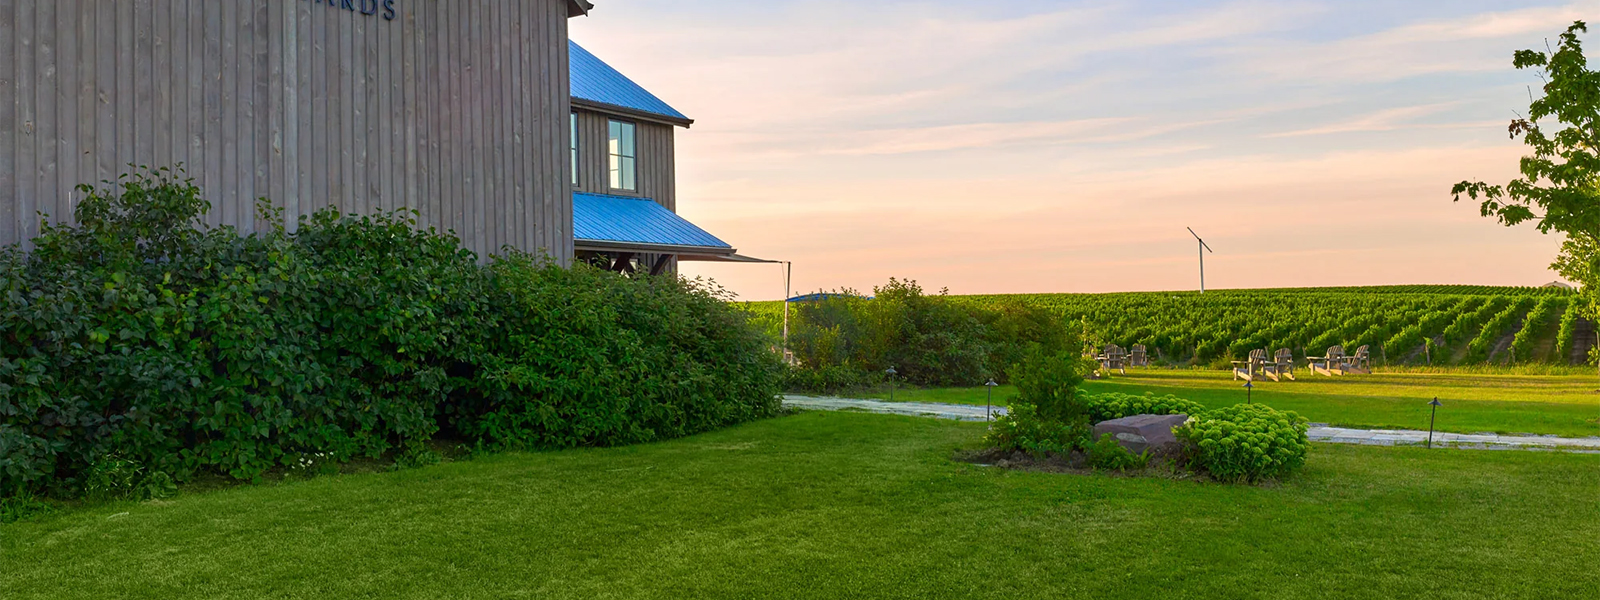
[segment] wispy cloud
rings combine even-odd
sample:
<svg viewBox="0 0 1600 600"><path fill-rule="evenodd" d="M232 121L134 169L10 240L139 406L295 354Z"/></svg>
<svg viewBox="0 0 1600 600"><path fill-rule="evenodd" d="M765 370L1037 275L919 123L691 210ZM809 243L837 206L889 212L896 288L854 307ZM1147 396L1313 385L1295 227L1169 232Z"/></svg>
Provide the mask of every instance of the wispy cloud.
<svg viewBox="0 0 1600 600"><path fill-rule="evenodd" d="M678 137L679 210L748 253L796 260L800 287L868 286L895 274L964 292L1182 288L1192 277L1183 225L1196 225L1229 250L1217 259L1217 285L1251 286L1436 281L1538 283L1555 241L1528 230L1502 228L1448 201L1448 186L1459 179L1510 177L1521 150L1502 133L1511 111L1526 105L1530 75L1509 68L1512 50L1539 46L1575 19L1600 13L1600 0L1448 2L1283 2L1027 1L999 5L949 0L874 3L609 0L590 17L573 21L574 38L698 121ZM689 272L710 273L748 297L774 297L774 277L750 266L692 265ZM1326 260L1363 254L1403 260Z"/></svg>
<svg viewBox="0 0 1600 600"><path fill-rule="evenodd" d="M1380 132L1406 129L1446 128L1453 127L1483 127L1487 123L1480 121L1465 123L1432 123L1418 122L1419 118L1438 114L1460 103L1454 102L1447 102L1423 105L1400 107L1385 109L1324 125L1290 131L1269 134L1265 137L1288 137L1360 132Z"/></svg>
<svg viewBox="0 0 1600 600"><path fill-rule="evenodd" d="M1240 68L1279 79L1348 84L1393 81L1410 77L1503 70L1509 66L1510 50L1541 45L1541 40L1553 36L1575 20L1592 17L1600 11L1600 1L1585 0L1560 6L1537 6L1456 16L1403 24L1362 35L1319 41L1260 40L1237 44L1226 51Z"/></svg>

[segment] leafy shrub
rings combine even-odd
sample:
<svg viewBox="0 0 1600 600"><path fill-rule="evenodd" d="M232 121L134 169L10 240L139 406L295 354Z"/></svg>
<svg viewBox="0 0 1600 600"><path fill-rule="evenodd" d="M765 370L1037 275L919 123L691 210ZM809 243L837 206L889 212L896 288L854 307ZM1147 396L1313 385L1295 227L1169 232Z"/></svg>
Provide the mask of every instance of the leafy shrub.
<svg viewBox="0 0 1600 600"><path fill-rule="evenodd" d="M0 443L9 450L0 488L13 492L51 482L63 491L122 488L100 465L119 460L138 470L181 478L206 469L248 480L312 450L329 451L340 461L422 443L436 432L435 410L459 383L446 372L475 358L485 329L493 327L492 299L475 258L448 235L417 230L407 214L357 218L326 210L304 219L294 235L277 226L251 236L201 225L208 205L193 184L165 170L124 176L113 188L84 188L76 225L46 225L30 254L10 246L0 257L6 289L0 303ZM265 209L263 222L281 223L281 216Z"/></svg>
<svg viewBox="0 0 1600 600"><path fill-rule="evenodd" d="M400 470L417 468L435 465L441 463L444 457L439 452L419 447L414 447L408 449L397 456L390 470Z"/></svg>
<svg viewBox="0 0 1600 600"><path fill-rule="evenodd" d="M14 496L12 497L0 497L0 524L8 524L28 519L52 511L51 506L34 498L25 496Z"/></svg>
<svg viewBox="0 0 1600 600"><path fill-rule="evenodd" d="M986 369L990 349L980 322L967 307L947 301L945 290L936 296L926 295L916 281L891 279L887 284L874 288L875 298L864 303L866 328L861 365L873 372L895 367L901 378L910 383L933 386L970 385L980 383L991 375Z"/></svg>
<svg viewBox="0 0 1600 600"><path fill-rule="evenodd" d="M89 467L85 473L82 481L84 496L93 500L125 499L130 498L140 500L168 498L177 493L176 483L168 474L159 471L147 472L140 464L112 456L103 458Z"/></svg>
<svg viewBox="0 0 1600 600"><path fill-rule="evenodd" d="M936 295L927 295L915 281L891 279L887 284L874 288L875 299L867 299L846 288L821 299L792 304L790 346L799 364L796 374L787 379L790 390L835 393L843 390L837 385L857 381L873 381L890 366L896 368L898 379L911 384L933 386L970 386L991 378L1006 381L1005 367L1017 363L1029 345L1038 345L1051 352L1068 348L1065 323L1049 310L1020 302L1005 302L986 307L953 300L943 291Z"/></svg>
<svg viewBox="0 0 1600 600"><path fill-rule="evenodd" d="M843 365L831 365L818 368L788 367L784 369L781 387L785 390L826 394L840 394L877 385L883 382L883 373L862 371Z"/></svg>
<svg viewBox="0 0 1600 600"><path fill-rule="evenodd" d="M34 494L155 497L201 470L249 480L272 468L293 468L308 454L336 464L357 456L396 455L409 464L426 458L425 444L445 425L481 444L532 446L618 443L671 437L772 413L777 361L744 318L711 293L665 278L630 279L589 269L533 269L531 257L513 257L486 268L451 235L417 228L412 212L357 217L326 210L304 217L292 234L277 224L251 236L202 224L209 206L192 183L169 170L131 174L102 189L84 186L74 225L45 224L30 253L15 245L0 249L0 497ZM263 202L260 223L279 224L283 218Z"/></svg>
<svg viewBox="0 0 1600 600"><path fill-rule="evenodd" d="M988 342L989 353L986 374L1002 382L1009 381L1009 368L1023 361L1031 347L1038 346L1045 354L1055 354L1068 349L1076 350L1078 337L1070 334L1063 319L1048 309L1013 298L1007 298L983 305L966 304L986 330L982 333Z"/></svg>
<svg viewBox="0 0 1600 600"><path fill-rule="evenodd" d="M1304 464L1308 448L1307 421L1292 411L1281 412L1260 404L1239 404L1194 415L1183 425L1174 429L1175 435L1188 444L1198 465L1219 480L1237 482L1283 477L1301 468Z"/></svg>
<svg viewBox="0 0 1600 600"><path fill-rule="evenodd" d="M543 448L637 443L677 437L777 414L780 407L776 397L781 364L759 332L747 325L743 313L727 302L726 293L705 283L665 277L627 278L581 264L566 270L526 254L514 254L497 260L491 267L497 286L506 292L502 330L504 350L484 358L474 395L451 409L450 420L454 429L470 439L498 447Z"/></svg>
<svg viewBox="0 0 1600 600"><path fill-rule="evenodd" d="M1079 391L1088 407L1091 422L1097 423L1103 421L1144 414L1163 415L1195 415L1205 411L1203 406L1195 402L1170 395L1157 396L1150 392L1140 395L1136 395L1113 392L1097 394L1089 394Z"/></svg>
<svg viewBox="0 0 1600 600"><path fill-rule="evenodd" d="M1039 345L1030 348L1023 361L1013 370L1012 377L1018 388L1019 395L1010 401L1008 412L995 421L986 440L989 445L1004 450L1021 450L1040 455L1048 452L1063 453L1088 445L1090 431L1087 404L1076 392L1082 376L1076 354L1063 350L1050 355Z"/></svg>
<svg viewBox="0 0 1600 600"><path fill-rule="evenodd" d="M1047 453L1065 454L1085 445L1090 437L1090 428L1085 423L1065 423L1044 419L1038 416L1036 408L1030 405L1012 405L1005 414L995 420L984 442L989 446L1006 451L1021 450L1040 457Z"/></svg>
<svg viewBox="0 0 1600 600"><path fill-rule="evenodd" d="M286 468L286 475L288 476L308 479L320 476L338 474L339 466L330 453L322 452L311 452L301 456ZM398 460L404 460L403 456Z"/></svg>
<svg viewBox="0 0 1600 600"><path fill-rule="evenodd" d="M1123 471L1144 466L1148 460L1148 456L1144 454L1135 454L1122 447L1115 437L1108 433L1103 435L1096 441L1087 447L1085 451L1090 465L1097 469Z"/></svg>

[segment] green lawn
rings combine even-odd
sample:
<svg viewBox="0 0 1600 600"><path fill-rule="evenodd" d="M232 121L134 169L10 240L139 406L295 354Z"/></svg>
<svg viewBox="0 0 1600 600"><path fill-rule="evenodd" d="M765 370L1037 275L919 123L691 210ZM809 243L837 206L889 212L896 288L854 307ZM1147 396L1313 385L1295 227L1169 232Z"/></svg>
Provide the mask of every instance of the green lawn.
<svg viewBox="0 0 1600 600"><path fill-rule="evenodd" d="M1316 445L1304 473L1280 485L1249 487L1172 480L1011 472L950 461L954 449L976 444L984 424L856 413L807 413L671 442L625 448L503 455L394 473L373 473L191 493L168 501L81 507L0 528L0 598L1077 598L1587 598L1600 589L1600 456L1544 452L1500 452Z"/></svg>
<svg viewBox="0 0 1600 600"><path fill-rule="evenodd" d="M1314 421L1354 427L1427 429L1430 400L1437 395L1443 404L1438 416L1438 429L1445 431L1555 434L1566 436L1600 436L1600 380L1594 375L1531 375L1460 373L1386 373L1341 377L1309 376L1302 373L1298 381L1256 381L1252 400L1278 408L1296 411ZM1114 375L1111 379L1084 382L1088 391L1173 394L1214 408L1245 401L1245 390L1227 371L1198 370L1130 369L1126 375ZM985 388L897 389L895 401L984 404ZM997 405L1017 393L1012 386L1000 386L993 393ZM887 398L887 391L859 394L863 397Z"/></svg>

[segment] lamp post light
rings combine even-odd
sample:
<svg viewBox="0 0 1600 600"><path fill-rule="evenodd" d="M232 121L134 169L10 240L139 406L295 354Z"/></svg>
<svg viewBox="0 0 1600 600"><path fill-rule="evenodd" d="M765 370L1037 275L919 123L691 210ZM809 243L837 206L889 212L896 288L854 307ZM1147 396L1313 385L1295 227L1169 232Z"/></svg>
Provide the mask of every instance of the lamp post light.
<svg viewBox="0 0 1600 600"><path fill-rule="evenodd" d="M1437 408L1442 405L1436 396L1430 403L1431 408L1430 421L1430 426L1427 444L1426 448L1431 449L1431 444L1433 437Z"/></svg>
<svg viewBox="0 0 1600 600"><path fill-rule="evenodd" d="M992 394L994 387L999 385L991 378L984 384L987 388L986 407L986 420L992 421Z"/></svg>
<svg viewBox="0 0 1600 600"><path fill-rule="evenodd" d="M897 372L895 368L892 366L885 370L886 375L887 374L890 384L890 390L889 401L894 402L895 380L895 376Z"/></svg>
<svg viewBox="0 0 1600 600"><path fill-rule="evenodd" d="M1247 380L1243 386L1247 392L1247 404L1251 404L1251 393L1253 386L1251 381Z"/></svg>

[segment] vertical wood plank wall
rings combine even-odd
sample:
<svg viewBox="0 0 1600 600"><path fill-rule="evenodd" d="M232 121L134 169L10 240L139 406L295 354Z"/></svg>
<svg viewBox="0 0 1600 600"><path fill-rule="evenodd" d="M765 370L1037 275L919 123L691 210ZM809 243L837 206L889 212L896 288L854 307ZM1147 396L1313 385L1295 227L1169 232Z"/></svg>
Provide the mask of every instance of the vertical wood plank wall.
<svg viewBox="0 0 1600 600"><path fill-rule="evenodd" d="M636 124L636 191L616 190L609 187L608 121L613 117L603 113L585 109L575 109L578 116L579 164L578 191L594 193L647 197L676 212L675 191L674 126L623 117L614 118ZM566 176L570 181L570 170Z"/></svg>
<svg viewBox="0 0 1600 600"><path fill-rule="evenodd" d="M398 18L390 21L310 0L0 0L0 245L29 240L39 232L39 212L57 221L69 219L79 194L73 187L114 178L132 165L183 166L213 204L210 223L256 230L255 199L264 196L283 208L291 226L300 216L330 205L356 214L410 208L419 210L421 224L455 231L469 248L484 257L506 245L528 250L543 249L564 262L572 255L568 141L567 0L395 0Z"/></svg>

